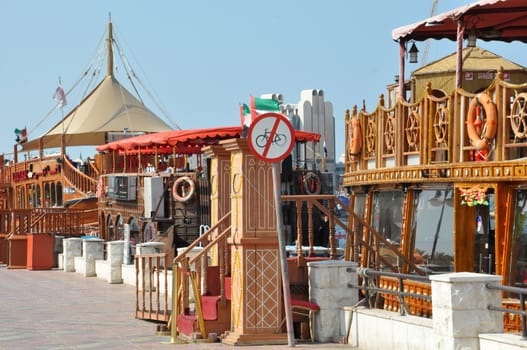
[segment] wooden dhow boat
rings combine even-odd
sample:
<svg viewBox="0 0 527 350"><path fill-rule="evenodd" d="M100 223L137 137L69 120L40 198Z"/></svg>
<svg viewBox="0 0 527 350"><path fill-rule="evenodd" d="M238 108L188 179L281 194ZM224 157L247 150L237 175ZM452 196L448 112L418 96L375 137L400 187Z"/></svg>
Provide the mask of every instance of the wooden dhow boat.
<svg viewBox="0 0 527 350"><path fill-rule="evenodd" d="M346 112L346 157L343 181L351 195L352 218L350 222L350 255L364 267L407 273L428 274L464 271L502 275L504 285L523 286L527 285L527 249L526 231L527 175L526 160L527 142L526 115L527 69L522 66L476 46L478 41L527 42L527 6L521 0L482 0L394 30L391 37L400 45L399 81L388 85L387 94L382 96L372 112L357 106ZM407 54L416 53L415 44L430 39L448 39L453 41L454 53L420 68L405 76Z"/></svg>
<svg viewBox="0 0 527 350"><path fill-rule="evenodd" d="M118 81L114 74L114 46L116 42L113 33L113 27L110 20L105 46L107 67L106 73L98 83L94 79L100 75L100 64L93 64L84 73L74 87L79 87L83 78L88 78L87 87L92 86L95 81L95 87L82 97L80 102L71 109L59 122L41 136L34 139L29 138L26 129L17 136L17 141L10 159L5 155L0 156L0 208L1 214L0 251L0 262L7 263L9 267L25 267L25 251L21 248L20 254L10 254L9 241L14 247L19 240L24 248L27 233L44 233L65 236L82 236L98 231L97 199L96 194L98 181L104 159L99 155L83 160L75 160L68 154L75 147L81 146L94 147L117 139L174 129L145 106L140 96L133 94ZM55 95L57 106L53 109L64 108L66 98L73 90L65 92L59 85Z"/></svg>

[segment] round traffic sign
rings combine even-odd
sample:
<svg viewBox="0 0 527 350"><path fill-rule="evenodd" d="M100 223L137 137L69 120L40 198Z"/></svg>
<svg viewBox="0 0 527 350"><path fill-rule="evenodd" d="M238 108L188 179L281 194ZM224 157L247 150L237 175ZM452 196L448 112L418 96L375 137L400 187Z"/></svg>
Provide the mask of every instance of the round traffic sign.
<svg viewBox="0 0 527 350"><path fill-rule="evenodd" d="M266 113L253 120L248 131L248 145L254 155L261 160L269 162L277 162L286 158L291 152L294 146L294 129L291 123L284 115L277 113Z"/></svg>

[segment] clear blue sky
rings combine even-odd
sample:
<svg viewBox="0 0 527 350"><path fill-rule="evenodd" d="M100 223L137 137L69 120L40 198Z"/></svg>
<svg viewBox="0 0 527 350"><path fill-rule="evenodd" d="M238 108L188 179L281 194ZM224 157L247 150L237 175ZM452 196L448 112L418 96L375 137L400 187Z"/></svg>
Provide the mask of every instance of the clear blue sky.
<svg viewBox="0 0 527 350"><path fill-rule="evenodd" d="M105 31L110 11L115 32L134 68L174 121L182 128L193 128L234 125L239 123L239 102L248 102L249 96L273 92L283 93L286 103L297 103L303 89L324 89L326 100L333 102L336 121L336 150L338 155L344 152L344 112L365 100L368 111L373 109L386 86L398 72L398 44L391 39L392 29L430 17L433 1L418 0L384 1L331 0L325 1L301 0L269 0L264 2L247 0L139 1L38 1L19 0L0 2L0 35L2 50L0 69L0 96L3 126L0 130L0 153L11 153L14 145L14 129L27 126L31 138L41 135L62 117L59 109L42 124L43 119L56 103L51 99L60 75L65 90L75 83L92 58ZM527 65L518 44L491 45L477 42L483 47L523 65ZM428 62L456 51L454 43L449 41L433 41L429 49ZM448 0L438 2L437 14L471 2L470 0ZM72 108L75 101L70 101L64 112ZM122 83L125 76L117 76ZM419 66L408 65L409 70ZM156 106L148 105L156 112Z"/></svg>

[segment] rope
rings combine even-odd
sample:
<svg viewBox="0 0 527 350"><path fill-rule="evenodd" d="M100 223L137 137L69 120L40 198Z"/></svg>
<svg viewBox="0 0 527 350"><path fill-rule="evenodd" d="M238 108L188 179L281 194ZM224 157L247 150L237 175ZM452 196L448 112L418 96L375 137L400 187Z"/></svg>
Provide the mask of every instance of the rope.
<svg viewBox="0 0 527 350"><path fill-rule="evenodd" d="M125 67L129 67L131 74L129 72L128 77L141 101L144 104L138 91L133 83L132 78L134 78L144 90L148 96L156 106L168 120L173 127L174 125L176 130L181 130L180 126L171 118L165 106L164 106L159 103L159 99L154 96L138 76L135 71L132 67L121 49L120 41L115 37L114 41L118 49L119 55ZM126 68L128 74L128 69ZM139 64L139 68L141 68ZM115 25L114 30L115 32Z"/></svg>
<svg viewBox="0 0 527 350"><path fill-rule="evenodd" d="M100 56L101 52L101 44L100 46L101 38L99 41L99 45L97 46L96 53L90 62L89 62L81 75L73 85L65 93L67 97L80 83L86 77L96 61L98 56ZM53 108L48 111L42 119L28 132L28 136L32 134L36 130L51 116L53 112L57 109L58 103L53 106ZM86 95L84 93L83 97ZM57 123L54 127L58 125Z"/></svg>

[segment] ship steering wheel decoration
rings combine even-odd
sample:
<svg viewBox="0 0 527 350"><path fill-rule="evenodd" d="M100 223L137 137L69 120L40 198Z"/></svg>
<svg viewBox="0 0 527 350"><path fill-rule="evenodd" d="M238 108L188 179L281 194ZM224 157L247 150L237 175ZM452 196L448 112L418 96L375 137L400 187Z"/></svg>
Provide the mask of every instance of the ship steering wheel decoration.
<svg viewBox="0 0 527 350"><path fill-rule="evenodd" d="M525 139L527 136L527 93L520 93L515 98L512 105L511 111L511 115L507 116L510 120L511 128L513 132L515 141L518 140Z"/></svg>
<svg viewBox="0 0 527 350"><path fill-rule="evenodd" d="M409 148L418 152L419 148L419 133L420 129L419 120L419 115L417 111L411 111L408 116L406 120L406 125L405 130L406 136L406 140Z"/></svg>
<svg viewBox="0 0 527 350"><path fill-rule="evenodd" d="M393 114L391 114L386 118L384 130L385 149L386 153L390 154L394 152L395 142L395 118Z"/></svg>
<svg viewBox="0 0 527 350"><path fill-rule="evenodd" d="M436 144L439 145L443 144L447 142L448 130L448 121L449 111L444 105L440 105L434 115L434 120L433 127L435 138Z"/></svg>

